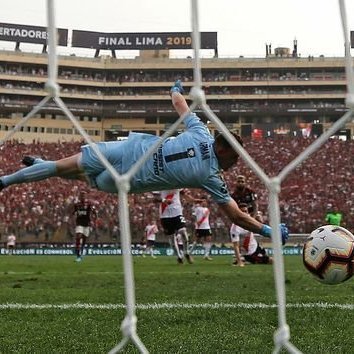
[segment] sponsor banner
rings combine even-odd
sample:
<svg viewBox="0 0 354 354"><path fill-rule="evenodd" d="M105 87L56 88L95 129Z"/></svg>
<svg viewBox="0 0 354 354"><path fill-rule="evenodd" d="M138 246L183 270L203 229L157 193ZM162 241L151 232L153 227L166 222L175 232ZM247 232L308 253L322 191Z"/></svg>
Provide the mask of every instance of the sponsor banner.
<svg viewBox="0 0 354 354"><path fill-rule="evenodd" d="M14 255L74 255L74 249L64 248L16 248L10 251ZM1 248L0 251L0 255L7 255L9 251L5 248Z"/></svg>
<svg viewBox="0 0 354 354"><path fill-rule="evenodd" d="M47 44L48 33L46 27L38 26L33 26L16 24L0 23L0 41L7 41L28 43L43 44L43 45ZM57 29L58 33L57 41L59 46L67 46L68 36L68 29Z"/></svg>
<svg viewBox="0 0 354 354"><path fill-rule="evenodd" d="M303 247L296 246L296 247L293 246L283 247L282 254L285 255L302 255L303 253ZM266 248L268 255L272 256L274 253L272 248Z"/></svg>
<svg viewBox="0 0 354 354"><path fill-rule="evenodd" d="M73 30L72 37L72 47L79 47L95 49L112 50L143 50L152 49L156 50L161 49L192 49L192 37L190 32L173 32L151 33L108 33L96 32L77 30ZM217 49L217 32L201 32L201 49Z"/></svg>
<svg viewBox="0 0 354 354"><path fill-rule="evenodd" d="M75 248L17 248L12 251L12 255L70 255L75 256ZM122 255L122 251L121 248L115 248L87 248L85 251L87 255ZM231 248L223 247L221 248L211 248L211 256L226 255L234 256L234 250ZM154 256L174 256L174 250L171 248L154 248ZM282 249L284 255L302 255L302 247L286 247ZM140 256L144 253L140 248L132 248L131 252L133 256ZM199 256L204 256L204 249L198 248L193 251L193 255ZM6 248L0 248L0 255L7 255L8 253ZM273 255L273 249L267 248L268 255Z"/></svg>

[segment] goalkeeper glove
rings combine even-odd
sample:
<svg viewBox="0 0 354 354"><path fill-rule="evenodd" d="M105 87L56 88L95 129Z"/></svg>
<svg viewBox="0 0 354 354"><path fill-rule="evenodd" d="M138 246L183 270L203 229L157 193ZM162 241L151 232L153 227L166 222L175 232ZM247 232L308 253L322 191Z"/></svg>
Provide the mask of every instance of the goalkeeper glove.
<svg viewBox="0 0 354 354"><path fill-rule="evenodd" d="M184 92L184 91L181 80L176 80L174 84L171 88L170 90L170 94L174 93L172 92L177 92L183 94Z"/></svg>
<svg viewBox="0 0 354 354"><path fill-rule="evenodd" d="M282 223L279 225L281 234L282 241L282 245L285 245L286 241L287 241L289 236L289 232L287 227L286 224ZM271 231L272 231L271 227L267 225L263 225L260 232L261 235L267 237L271 238Z"/></svg>

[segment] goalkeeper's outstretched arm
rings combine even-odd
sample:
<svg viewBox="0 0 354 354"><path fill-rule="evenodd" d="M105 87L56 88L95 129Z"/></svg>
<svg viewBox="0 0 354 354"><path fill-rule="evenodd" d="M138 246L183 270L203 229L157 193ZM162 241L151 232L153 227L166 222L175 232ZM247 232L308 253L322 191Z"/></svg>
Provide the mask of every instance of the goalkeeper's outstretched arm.
<svg viewBox="0 0 354 354"><path fill-rule="evenodd" d="M190 113L190 110L188 105L184 97L183 96L184 90L182 84L180 80L177 80L174 84L170 90L170 94L172 99L172 103L175 109L179 116L181 116Z"/></svg>
<svg viewBox="0 0 354 354"><path fill-rule="evenodd" d="M218 204L220 209L226 214L233 223L240 226L245 229L255 233L258 233L263 236L271 238L271 230L270 226L261 223L252 217L248 214L243 212L238 206L236 202L232 198L229 202L223 203ZM284 245L288 239L289 233L288 229L285 224L279 224L282 241Z"/></svg>
<svg viewBox="0 0 354 354"><path fill-rule="evenodd" d="M259 233L264 225L252 217L247 213L245 213L240 209L235 201L232 199L226 203L218 204L218 205L222 212L227 215L231 222L242 227L243 228L252 232Z"/></svg>

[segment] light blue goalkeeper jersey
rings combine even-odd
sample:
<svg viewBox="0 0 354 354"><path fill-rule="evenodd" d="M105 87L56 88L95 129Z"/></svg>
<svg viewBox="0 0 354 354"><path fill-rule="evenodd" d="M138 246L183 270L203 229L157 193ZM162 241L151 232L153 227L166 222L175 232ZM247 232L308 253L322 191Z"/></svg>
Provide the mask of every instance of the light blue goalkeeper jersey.
<svg viewBox="0 0 354 354"><path fill-rule="evenodd" d="M220 174L218 162L213 149L214 139L206 127L195 114L191 113L184 121L187 130L176 137L167 138L146 162L132 179L130 192L135 193L182 188L201 188L210 193L214 201L218 203L225 203L231 199L225 183ZM126 173L159 138L153 135L137 133L131 133L127 140L119 142L105 142L97 144L101 152L120 174ZM81 165L90 179L92 185L106 192L116 193L117 189L114 181L108 172L104 168L96 155L89 146L85 144L82 148L82 156Z"/></svg>

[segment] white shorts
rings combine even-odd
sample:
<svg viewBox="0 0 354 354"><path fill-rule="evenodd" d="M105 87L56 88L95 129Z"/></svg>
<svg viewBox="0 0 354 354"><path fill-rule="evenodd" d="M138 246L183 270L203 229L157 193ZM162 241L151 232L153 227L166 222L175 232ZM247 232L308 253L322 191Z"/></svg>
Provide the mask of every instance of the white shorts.
<svg viewBox="0 0 354 354"><path fill-rule="evenodd" d="M75 229L75 233L78 234L78 233L82 234L86 237L89 237L90 232L90 228L89 226L85 227L87 226L83 226L77 225Z"/></svg>

